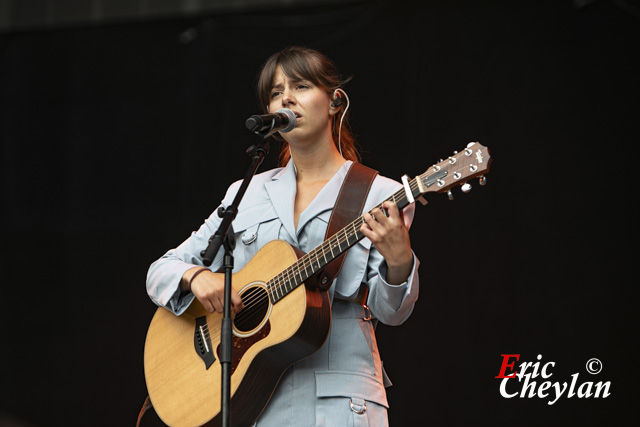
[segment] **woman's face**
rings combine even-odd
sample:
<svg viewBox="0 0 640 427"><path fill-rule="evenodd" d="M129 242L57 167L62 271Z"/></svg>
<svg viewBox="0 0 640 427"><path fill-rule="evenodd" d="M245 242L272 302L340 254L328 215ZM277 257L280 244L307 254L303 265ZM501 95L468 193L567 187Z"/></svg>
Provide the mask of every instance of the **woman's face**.
<svg viewBox="0 0 640 427"><path fill-rule="evenodd" d="M288 77L279 65L274 76L272 88L270 95L269 111L273 113L281 108L288 108L296 114L296 127L291 131L281 135L287 142L292 143L305 141L310 142L327 136L331 139L331 116L336 113L330 106L330 99L328 94L322 89L309 81Z"/></svg>

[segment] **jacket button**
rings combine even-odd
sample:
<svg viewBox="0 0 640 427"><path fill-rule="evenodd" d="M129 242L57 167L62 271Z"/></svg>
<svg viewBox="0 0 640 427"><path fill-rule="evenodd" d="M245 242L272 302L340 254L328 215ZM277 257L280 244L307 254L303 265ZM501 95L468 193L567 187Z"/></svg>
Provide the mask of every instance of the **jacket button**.
<svg viewBox="0 0 640 427"><path fill-rule="evenodd" d="M248 245L255 241L257 237L257 233L249 234L248 236L245 232L245 234L243 234L241 238L242 242L246 245Z"/></svg>

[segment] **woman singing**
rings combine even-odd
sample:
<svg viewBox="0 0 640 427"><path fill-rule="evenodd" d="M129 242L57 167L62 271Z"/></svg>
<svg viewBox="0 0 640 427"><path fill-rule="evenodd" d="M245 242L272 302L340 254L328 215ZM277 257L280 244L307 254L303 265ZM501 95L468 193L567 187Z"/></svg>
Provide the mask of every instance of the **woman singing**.
<svg viewBox="0 0 640 427"><path fill-rule="evenodd" d="M307 358L292 365L284 372L269 402L255 422L255 426L388 426L385 386L390 385L383 370L374 332L376 321L389 325L400 325L410 316L418 295L418 261L411 249L408 229L413 217L413 204L400 213L395 203L385 202L382 210L373 208L403 187L399 183L378 175L374 179L364 205L364 223L359 230L365 237L348 250L343 266L328 291L331 308L331 327L328 337L320 349ZM343 87L345 83L332 62L319 52L301 47L289 47L271 56L261 68L258 84L258 100L265 113L287 108L295 112L296 124L292 131L275 136L282 141L281 167L258 174L252 180L233 223L236 240L234 272L242 269L263 246L272 240L281 239L305 252L311 251L324 241L328 222L345 176L358 157L346 114L350 103ZM147 289L152 301L180 316L196 298L209 313L223 311L224 275L216 272L222 265L222 249L209 269L204 269L200 254L221 221L215 211L188 239L153 263L148 272ZM220 205L229 206L241 184L237 182L230 186ZM231 301L234 314L241 313L245 305L237 292L233 290Z"/></svg>

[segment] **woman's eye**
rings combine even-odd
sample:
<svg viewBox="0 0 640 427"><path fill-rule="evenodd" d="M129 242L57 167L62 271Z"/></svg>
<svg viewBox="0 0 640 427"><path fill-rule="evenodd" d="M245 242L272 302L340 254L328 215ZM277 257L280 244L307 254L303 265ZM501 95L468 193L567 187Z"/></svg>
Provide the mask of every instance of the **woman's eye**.
<svg viewBox="0 0 640 427"><path fill-rule="evenodd" d="M274 98L280 94L280 92L274 92L271 94L271 98Z"/></svg>
<svg viewBox="0 0 640 427"><path fill-rule="evenodd" d="M297 89L305 89L309 87L307 85L299 84L297 87Z"/></svg>

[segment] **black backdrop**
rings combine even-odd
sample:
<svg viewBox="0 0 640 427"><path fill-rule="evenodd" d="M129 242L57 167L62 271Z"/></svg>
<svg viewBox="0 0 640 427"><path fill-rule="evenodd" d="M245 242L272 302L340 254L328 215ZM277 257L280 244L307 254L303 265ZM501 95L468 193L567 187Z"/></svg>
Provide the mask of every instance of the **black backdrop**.
<svg viewBox="0 0 640 427"><path fill-rule="evenodd" d="M430 194L428 207L418 206L412 234L413 247L421 260L421 295L412 317L401 328L379 327L379 346L394 385L389 391L391 425L636 425L630 414L637 397L635 268L638 215L634 177L638 138L638 64L640 20L633 2L597 1L578 8L568 1L506 2L396 1L380 5L365 3L341 7L220 15L174 20L0 35L0 119L2 195L0 426L132 426L146 394L142 361L146 329L155 310L143 286L148 265L195 230L220 200L228 184L242 176L248 162L243 150L256 140L243 127L244 119L257 111L254 93L256 70L268 55L288 44L300 44L323 50L354 78L347 88L364 162L392 178L421 173L431 164L477 139L490 148L494 161L487 185L449 201L444 195ZM550 381L566 382L579 372L579 383L611 380L611 395L605 399L562 398L552 406L540 398L501 398L497 376L504 353L520 354L520 361L556 361ZM595 377L585 372L585 362L594 356L602 361L603 371ZM274 151L261 170L275 165ZM142 425L157 425L153 413Z"/></svg>

